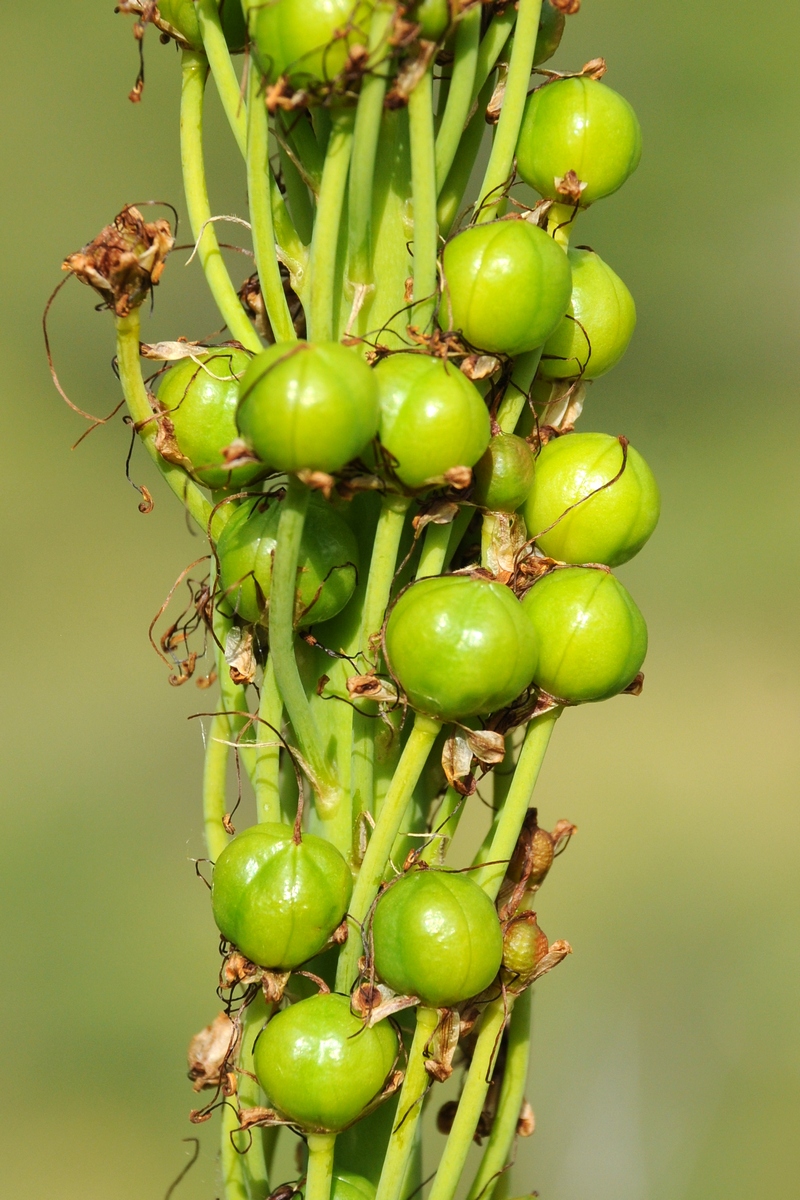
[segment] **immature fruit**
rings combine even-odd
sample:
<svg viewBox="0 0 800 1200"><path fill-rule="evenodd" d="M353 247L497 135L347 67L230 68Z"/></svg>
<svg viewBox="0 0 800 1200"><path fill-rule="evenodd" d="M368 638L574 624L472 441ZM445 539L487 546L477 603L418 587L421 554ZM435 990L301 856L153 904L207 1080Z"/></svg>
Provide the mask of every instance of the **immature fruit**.
<svg viewBox="0 0 800 1200"><path fill-rule="evenodd" d="M508 587L492 581L459 576L426 577L406 590L394 606L386 628L385 645L390 667L413 707L445 721L495 711L508 705L530 685L536 663L536 639L518 600Z"/></svg>
<svg viewBox="0 0 800 1200"><path fill-rule="evenodd" d="M314 343L301 342L275 344L253 358L240 384L240 400L237 418L239 429L263 462L280 471L317 470L334 473L359 454L378 431L378 394L373 372L355 352L336 342Z"/></svg>
<svg viewBox="0 0 800 1200"><path fill-rule="evenodd" d="M375 966L379 978L397 993L417 996L427 1007L450 1007L478 994L490 985L500 966L503 950L503 937L494 904L469 876L438 870L412 870L387 889L376 905L372 928Z"/></svg>
<svg viewBox="0 0 800 1200"><path fill-rule="evenodd" d="M331 1200L374 1200L376 1193L376 1187L365 1177L350 1172L339 1170L333 1175L331 1193Z"/></svg>
<svg viewBox="0 0 800 1200"><path fill-rule="evenodd" d="M215 489L226 487L238 489L264 474L264 468L258 463L231 468L224 466L224 450L238 435L235 418L238 399L239 378L245 372L251 356L240 350L226 349L185 359L168 369L161 379L158 391L158 399L168 421L172 424L177 449L191 464L191 473L198 482Z"/></svg>
<svg viewBox="0 0 800 1200"><path fill-rule="evenodd" d="M176 30L192 49L199 50L203 47L196 0L158 0L158 15ZM246 21L244 17L240 0L220 0L218 5L222 27L228 47L233 52L240 52L244 49L247 39Z"/></svg>
<svg viewBox="0 0 800 1200"><path fill-rule="evenodd" d="M575 433L551 440L541 451L536 462L534 485L524 509L527 530L545 555L570 564L593 563L618 566L635 556L653 533L660 513L660 494L654 477L644 458L632 447L628 445L625 468L613 484L603 487L619 474L623 463L623 450L618 439L599 433Z"/></svg>
<svg viewBox="0 0 800 1200"><path fill-rule="evenodd" d="M439 41L446 34L452 23L450 0L419 0L410 8L407 19L420 26L419 37L424 40Z"/></svg>
<svg viewBox="0 0 800 1200"><path fill-rule="evenodd" d="M579 202L583 208L616 191L637 168L641 155L641 131L636 115L627 100L601 82L582 77L558 80L538 88L527 100L517 148L517 170L522 179L546 198L563 202L564 194L558 191L560 183L569 172L574 172L585 186Z"/></svg>
<svg viewBox="0 0 800 1200"><path fill-rule="evenodd" d="M285 74L294 88L300 88L333 81L343 71L353 45L367 46L373 0L266 0L243 0L249 19L249 31L254 42L259 65L272 83Z"/></svg>
<svg viewBox="0 0 800 1200"><path fill-rule="evenodd" d="M359 561L358 545L351 529L327 502L313 498L308 507L300 548L295 613L296 625L318 624L337 615L349 601L356 586ZM222 597L226 609L248 623L267 623L274 551L276 547L281 501L246 500L233 514L221 533L217 546Z"/></svg>
<svg viewBox="0 0 800 1200"><path fill-rule="evenodd" d="M486 451L474 468L474 481L473 500L479 505L491 511L514 513L527 498L533 485L534 475L534 457L529 445L524 439L512 434L499 434L493 437Z"/></svg>
<svg viewBox="0 0 800 1200"><path fill-rule="evenodd" d="M571 272L567 256L558 244L543 230L522 219L508 219L473 225L447 243L443 256L445 281L444 309L451 328L460 332L470 345L484 351L514 355L532 350L543 344L554 330L567 310L571 293Z"/></svg>
<svg viewBox="0 0 800 1200"><path fill-rule="evenodd" d="M572 269L573 291L567 314L545 344L538 374L550 380L574 378L595 379L607 372L620 360L628 346L636 326L636 310L632 296L625 284L595 252L584 249L569 249L568 254Z"/></svg>
<svg viewBox="0 0 800 1200"><path fill-rule="evenodd" d="M214 918L222 935L252 961L265 968L286 971L301 965L320 951L344 917L352 890L352 874L342 855L329 841L307 834L296 844L289 826L265 822L245 829L226 846L215 863L211 896Z"/></svg>
<svg viewBox="0 0 800 1200"><path fill-rule="evenodd" d="M255 1044L254 1058L256 1073L270 1103L284 1116L308 1132L340 1131L357 1119L369 1103L380 1093L395 1062L398 1051L397 1035L388 1020L367 1028L351 1011L349 997L333 993L307 998L278 1013L267 1025Z"/></svg>
<svg viewBox="0 0 800 1200"><path fill-rule="evenodd" d="M503 966L514 975L525 979L533 974L537 966L549 949L548 939L538 925L535 913L531 911L526 911L512 918L507 924L503 933L503 952L502 956Z"/></svg>
<svg viewBox="0 0 800 1200"><path fill-rule="evenodd" d="M597 568L571 567L556 570L540 579L527 593L522 603L537 638L539 657L534 679L538 687L563 700L573 703L603 700L617 694L633 682L643 663L647 648L647 628L642 614L624 587L609 573Z"/></svg>
<svg viewBox="0 0 800 1200"><path fill-rule="evenodd" d="M442 482L447 471L459 466L473 467L484 451L491 436L488 412L484 401L477 389L455 365L427 355L397 353L381 361L374 371L380 398L380 441L392 460L392 471L407 488L415 489Z"/></svg>

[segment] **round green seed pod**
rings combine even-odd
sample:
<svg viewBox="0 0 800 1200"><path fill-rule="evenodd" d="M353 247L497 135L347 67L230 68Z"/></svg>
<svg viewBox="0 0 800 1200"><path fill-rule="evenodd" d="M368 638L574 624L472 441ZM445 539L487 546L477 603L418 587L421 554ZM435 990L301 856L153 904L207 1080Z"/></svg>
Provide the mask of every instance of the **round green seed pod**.
<svg viewBox="0 0 800 1200"><path fill-rule="evenodd" d="M479 505L491 511L513 513L525 502L532 488L534 479L534 457L530 447L524 439L512 434L498 434L493 437L486 451L474 468L474 482L473 499Z"/></svg>
<svg viewBox="0 0 800 1200"><path fill-rule="evenodd" d="M540 376L551 380L577 378L596 379L616 365L627 349L636 325L636 312L634 300L625 284L597 254L588 249L569 249L568 254L572 269L572 298L566 315L545 344L539 371Z"/></svg>
<svg viewBox="0 0 800 1200"><path fill-rule="evenodd" d="M352 46L368 44L370 19L373 6L372 0L267 0L243 0L259 66L271 83L285 75L294 88L313 87L332 82L344 70Z"/></svg>

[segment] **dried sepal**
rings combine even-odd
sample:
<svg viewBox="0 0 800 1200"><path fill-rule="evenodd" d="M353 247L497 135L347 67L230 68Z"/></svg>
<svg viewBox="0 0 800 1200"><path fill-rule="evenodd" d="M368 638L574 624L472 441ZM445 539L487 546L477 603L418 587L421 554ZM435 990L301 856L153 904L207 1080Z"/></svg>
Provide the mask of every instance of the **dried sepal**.
<svg viewBox="0 0 800 1200"><path fill-rule="evenodd" d="M362 1019L366 1027L371 1027L382 1020L408 1008L419 1005L419 997L396 994L383 984L364 982L355 989L351 997L351 1007L354 1013Z"/></svg>
<svg viewBox="0 0 800 1200"><path fill-rule="evenodd" d="M456 1009L438 1009L439 1020L435 1029L424 1049L424 1064L426 1072L436 1081L445 1082L453 1073L453 1060L458 1044L461 1032L460 1015Z"/></svg>
<svg viewBox="0 0 800 1200"><path fill-rule="evenodd" d="M135 206L127 205L93 241L65 259L61 269L70 272L97 292L117 317L124 317L142 304L153 286L157 285L163 272L166 259L175 244L169 222L163 218L148 224Z"/></svg>
<svg viewBox="0 0 800 1200"><path fill-rule="evenodd" d="M349 676L346 681L347 692L352 699L368 699L381 703L396 704L398 700L398 691L392 682L374 674L370 674Z"/></svg>
<svg viewBox="0 0 800 1200"><path fill-rule="evenodd" d="M536 1121L534 1111L527 1099L524 1099L522 1105L516 1128L516 1133L518 1137L527 1138L534 1134L536 1127Z"/></svg>
<svg viewBox="0 0 800 1200"><path fill-rule="evenodd" d="M560 964L563 960L573 952L570 944L564 940L558 940L549 947L548 952L540 961L532 978L531 983L537 980Z"/></svg>
<svg viewBox="0 0 800 1200"><path fill-rule="evenodd" d="M499 370L501 365L500 360L495 356L483 354L469 354L460 362L460 371L473 382L478 382L489 377Z"/></svg>
<svg viewBox="0 0 800 1200"><path fill-rule="evenodd" d="M475 758L483 765L490 766L497 765L502 762L505 756L505 739L502 733L492 730L465 730L464 732L469 746Z"/></svg>
<svg viewBox="0 0 800 1200"><path fill-rule="evenodd" d="M439 497L431 501L422 507L420 511L412 520L412 526L418 535L428 524L446 525L454 521L460 510L459 505L443 497Z"/></svg>
<svg viewBox="0 0 800 1200"><path fill-rule="evenodd" d="M473 752L463 730L456 727L443 745L441 761L448 785L463 795L472 795L475 790L475 781L471 774Z"/></svg>
<svg viewBox="0 0 800 1200"><path fill-rule="evenodd" d="M261 985L265 1000L267 1004L278 1005L282 999L291 974L290 970L285 972L272 971L264 969L261 976Z"/></svg>
<svg viewBox="0 0 800 1200"><path fill-rule="evenodd" d="M224 1012L220 1012L212 1022L191 1039L188 1050L189 1077L192 1081L195 1092L210 1088L218 1088L223 1086L227 1072L227 1065L237 1049L240 1035L239 1026Z"/></svg>
<svg viewBox="0 0 800 1200"><path fill-rule="evenodd" d="M253 683L256 676L257 664L254 649L254 635L251 629L234 627L227 634L224 652L225 661L229 669L231 680L238 685L245 685Z"/></svg>
<svg viewBox="0 0 800 1200"><path fill-rule="evenodd" d="M581 181L574 170L568 170L563 177L555 177L555 189L559 196L569 203L578 205L582 195L588 185L588 181Z"/></svg>
<svg viewBox="0 0 800 1200"><path fill-rule="evenodd" d="M523 517L518 513L493 512L486 514L484 525L488 528L489 537L485 539L485 563L497 582L507 583L512 579L516 571L519 557L526 545L527 533Z"/></svg>

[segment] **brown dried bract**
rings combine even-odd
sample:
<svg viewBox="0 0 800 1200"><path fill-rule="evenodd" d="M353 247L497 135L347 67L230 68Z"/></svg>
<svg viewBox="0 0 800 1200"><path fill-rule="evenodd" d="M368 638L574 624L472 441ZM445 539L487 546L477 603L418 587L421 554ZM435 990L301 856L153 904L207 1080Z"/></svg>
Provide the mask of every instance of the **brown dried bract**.
<svg viewBox="0 0 800 1200"><path fill-rule="evenodd" d="M453 1074L453 1059L457 1048L461 1030L460 1014L454 1009L439 1009L439 1023L424 1049L424 1064L426 1072L436 1081L444 1082Z"/></svg>
<svg viewBox="0 0 800 1200"><path fill-rule="evenodd" d="M227 990L237 985L247 986L260 983L262 974L262 969L243 955L237 950L233 950L225 958L220 973L220 987Z"/></svg>
<svg viewBox="0 0 800 1200"><path fill-rule="evenodd" d="M575 15L580 10L581 4L581 0L551 0L553 7L566 15Z"/></svg>
<svg viewBox="0 0 800 1200"><path fill-rule="evenodd" d="M531 1105L527 1100L523 1100L521 1109L516 1128L517 1136L524 1138L532 1136L535 1131L536 1125L535 1115Z"/></svg>
<svg viewBox="0 0 800 1200"><path fill-rule="evenodd" d="M239 1036L239 1029L225 1012L220 1012L211 1024L192 1037L188 1052L189 1077L193 1082L193 1090L197 1092L207 1088L224 1087L227 1071L227 1065L238 1044Z"/></svg>
<svg viewBox="0 0 800 1200"><path fill-rule="evenodd" d="M582 195L587 186L586 182L581 181L577 174L574 170L570 170L562 177L556 177L555 182L556 191L559 195L569 202L578 205Z"/></svg>
<svg viewBox="0 0 800 1200"><path fill-rule="evenodd" d="M346 682L347 692L353 699L369 699L378 702L396 704L398 699L397 690L390 682L373 674L349 676Z"/></svg>
<svg viewBox="0 0 800 1200"><path fill-rule="evenodd" d="M460 365L460 369L467 378L474 382L480 381L494 374L500 367L500 361L497 357L489 355L472 354L464 358Z"/></svg>
<svg viewBox="0 0 800 1200"><path fill-rule="evenodd" d="M169 222L164 218L151 223L146 222L137 208L127 205L95 239L80 251L69 256L62 265L62 269L70 272L97 292L117 317L123 317L142 304L152 287L157 285L163 272L166 258L175 244Z"/></svg>
<svg viewBox="0 0 800 1200"><path fill-rule="evenodd" d="M254 638L252 630L235 627L230 630L226 639L224 654L226 662L229 668L231 679L235 685L252 684L256 677L257 664L254 649Z"/></svg>
<svg viewBox="0 0 800 1200"><path fill-rule="evenodd" d="M388 91L384 102L387 109L397 109L405 106L412 91L425 74L437 48L435 43L423 41L419 43L419 52L415 57L407 59L402 65L395 79L393 87Z"/></svg>

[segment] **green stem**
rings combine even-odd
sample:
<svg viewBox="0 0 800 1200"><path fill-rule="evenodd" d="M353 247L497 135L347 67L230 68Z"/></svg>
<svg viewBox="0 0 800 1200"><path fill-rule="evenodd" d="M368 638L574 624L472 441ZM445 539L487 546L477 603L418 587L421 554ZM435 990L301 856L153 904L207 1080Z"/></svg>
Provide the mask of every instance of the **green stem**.
<svg viewBox="0 0 800 1200"><path fill-rule="evenodd" d="M244 1157L234 1145L235 1132L239 1124L238 1112L231 1104L225 1103L222 1107L220 1164L225 1200L251 1200L247 1184Z"/></svg>
<svg viewBox="0 0 800 1200"><path fill-rule="evenodd" d="M443 524L437 524L431 521L425 532L422 550L416 574L417 579L438 575L442 572L447 555L451 535L453 531L453 523Z"/></svg>
<svg viewBox="0 0 800 1200"><path fill-rule="evenodd" d="M455 519L449 541L444 567L449 570L450 564L464 537L475 514L475 509L468 505L462 505L461 510Z"/></svg>
<svg viewBox="0 0 800 1200"><path fill-rule="evenodd" d="M264 1105L264 1100L258 1082L254 1077L253 1051L256 1040L272 1010L272 1006L265 1004L263 996L259 994L247 1007L243 1015L241 1043L239 1053L239 1064L241 1068L238 1083L238 1099L240 1108L244 1109ZM265 1200L270 1193L268 1168L265 1153L264 1143L259 1130L255 1129L249 1135L243 1135L240 1150L244 1150L243 1159L250 1200Z"/></svg>
<svg viewBox="0 0 800 1200"><path fill-rule="evenodd" d="M477 203L479 221L484 222L495 218L504 196L504 189L512 174L514 157L530 79L543 0L519 0L518 13L505 93L500 118L496 130L490 158Z"/></svg>
<svg viewBox="0 0 800 1200"><path fill-rule="evenodd" d="M506 43L512 31L517 18L516 6L508 5L504 12L494 17L481 42L475 72L474 96L480 91L489 78Z"/></svg>
<svg viewBox="0 0 800 1200"><path fill-rule="evenodd" d="M261 290L268 318L276 341L294 341L296 337L283 286L276 252L270 191L269 128L266 107L260 91L260 80L257 70L251 69L249 83L249 97L247 120L247 181L253 245Z"/></svg>
<svg viewBox="0 0 800 1200"><path fill-rule="evenodd" d="M186 202L193 235L198 244L198 255L210 289L221 314L231 333L242 345L256 353L262 348L260 340L245 313L223 260L213 224L208 222L212 215L207 192L203 151L203 113L205 86L208 70L207 60L202 53L187 50L182 53L182 80L180 121L182 169Z"/></svg>
<svg viewBox="0 0 800 1200"><path fill-rule="evenodd" d="M321 184L311 250L311 267L309 317L309 338L319 342L333 340L335 333L335 314L338 303L336 280L336 270L342 214L348 178L353 137L353 112L348 109L340 109L333 115L333 125Z"/></svg>
<svg viewBox="0 0 800 1200"><path fill-rule="evenodd" d="M441 192L456 157L461 139L467 125L472 105L480 88L475 88L482 12L480 6L475 6L464 13L457 27L454 51L454 58L446 105L435 144L435 161L437 193Z"/></svg>
<svg viewBox="0 0 800 1200"><path fill-rule="evenodd" d="M430 68L417 83L409 97L408 107L412 176L413 218L413 298L412 321L424 330L430 325L436 305L438 278L438 234L436 172L434 153L434 134L432 102L432 72Z"/></svg>
<svg viewBox="0 0 800 1200"><path fill-rule="evenodd" d="M220 713L213 717L207 737L204 765L203 784L203 813L206 849L209 859L216 861L228 843L229 837L223 825L223 819L227 810L227 777L229 726L227 715Z"/></svg>
<svg viewBox="0 0 800 1200"><path fill-rule="evenodd" d="M281 745L278 735L281 726L283 711L283 702L277 687L273 660L271 654L267 660L263 676L259 709L260 720L255 730L256 739L254 785L256 801L257 816L258 822L281 822L280 792L280 753Z"/></svg>
<svg viewBox="0 0 800 1200"><path fill-rule="evenodd" d="M414 1149L416 1135L426 1093L432 1080L425 1068L425 1050L437 1027L439 1015L437 1010L421 1006L416 1010L416 1025L403 1084L398 1103L395 1124L388 1144L375 1200L400 1200L405 1180Z"/></svg>
<svg viewBox="0 0 800 1200"><path fill-rule="evenodd" d="M410 498L392 493L388 493L383 497L374 540L360 626L359 650L365 654L370 661L370 639L381 630L389 601L405 519L411 502Z"/></svg>
<svg viewBox="0 0 800 1200"><path fill-rule="evenodd" d="M233 626L233 620L218 610L214 614L213 622L214 632L220 647L217 652L218 664L218 676L220 688L220 710L228 714L228 740L235 741L243 730L248 721L249 706L247 700L246 687L233 681L224 653L228 635ZM252 726L238 745L239 757L251 782L255 777L255 751L252 745L247 744L255 739Z"/></svg>
<svg viewBox="0 0 800 1200"><path fill-rule="evenodd" d="M431 865L440 865L444 862L447 851L466 807L466 798L450 786L446 792L443 800L435 815L433 822L434 833L420 855L421 860Z"/></svg>
<svg viewBox="0 0 800 1200"><path fill-rule="evenodd" d="M361 938L359 934L385 874L391 851L416 785L441 726L439 722L421 714L418 714L381 809L356 881L349 911L352 921L350 935L341 952L337 970L336 991L348 992L356 976L358 959L361 952Z"/></svg>
<svg viewBox="0 0 800 1200"><path fill-rule="evenodd" d="M279 143L279 155L283 182L289 207L300 238L305 244L310 244L313 235L314 211L308 188L294 162L284 146Z"/></svg>
<svg viewBox="0 0 800 1200"><path fill-rule="evenodd" d="M516 359L510 383L498 410L496 420L502 432L508 434L513 433L526 406L529 392L541 360L543 346L521 355Z"/></svg>
<svg viewBox="0 0 800 1200"><path fill-rule="evenodd" d="M553 204L547 215L547 229L550 234L566 252L569 247L570 237L579 212L575 205Z"/></svg>
<svg viewBox="0 0 800 1200"><path fill-rule="evenodd" d="M206 56L227 118L242 155L246 157L247 119L240 81L233 65L221 23L218 0L195 0L198 20ZM259 74L253 70L252 75Z"/></svg>
<svg viewBox="0 0 800 1200"><path fill-rule="evenodd" d="M478 106L471 118L461 139L457 155L439 195L437 210L441 233L445 238L449 235L459 215L465 192L483 141L486 126L484 115L492 93L492 80L485 85L478 99Z"/></svg>
<svg viewBox="0 0 800 1200"><path fill-rule="evenodd" d="M459 1183L485 1102L510 1002L501 997L487 1005L484 1012L472 1059L453 1124L427 1200L452 1200Z"/></svg>
<svg viewBox="0 0 800 1200"><path fill-rule="evenodd" d="M335 1142L336 1134L309 1134L307 1138L308 1152L307 1177L304 1193L305 1200L329 1200L331 1191Z"/></svg>
<svg viewBox="0 0 800 1200"><path fill-rule="evenodd" d="M117 365L120 381L129 412L142 442L163 477L205 534L212 510L211 504L183 468L164 459L156 448L158 425L149 401L141 370L139 350L140 342L140 311L137 307L125 317L116 318ZM225 522L212 523L212 535L216 534Z"/></svg>
<svg viewBox="0 0 800 1200"><path fill-rule="evenodd" d="M532 992L530 987L516 999L509 1024L506 1056L499 1100L491 1132L479 1169L469 1193L468 1200L491 1200L511 1152L523 1101L528 1071L531 1037Z"/></svg>
<svg viewBox="0 0 800 1200"><path fill-rule="evenodd" d="M290 114L279 112L278 119L281 129L281 138L291 150L296 157L295 169L300 177L305 176L304 185L310 187L315 197L318 195L324 164L324 156L321 152L309 118L302 109Z"/></svg>
<svg viewBox="0 0 800 1200"><path fill-rule="evenodd" d="M527 728L523 745L505 803L497 821L486 861L471 876L492 899L496 898L506 872L507 865L513 853L536 784L555 723L563 710L557 708L545 713L531 721Z"/></svg>

